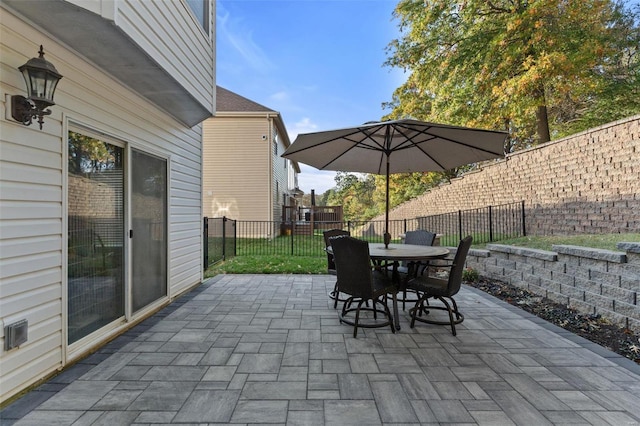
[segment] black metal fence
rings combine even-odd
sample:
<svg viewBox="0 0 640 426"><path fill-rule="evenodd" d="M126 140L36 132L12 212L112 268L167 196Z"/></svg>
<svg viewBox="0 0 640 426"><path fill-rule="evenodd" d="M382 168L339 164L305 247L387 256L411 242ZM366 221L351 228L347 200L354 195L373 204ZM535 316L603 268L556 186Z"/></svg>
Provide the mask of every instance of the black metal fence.
<svg viewBox="0 0 640 426"><path fill-rule="evenodd" d="M348 230L352 236L372 242L383 242L384 221L313 222L313 227L306 221L291 222L269 221L238 221L224 218L204 218L205 269L214 263L236 256L267 255L311 256L324 256L323 232L328 229L336 228ZM425 229L440 235L440 246L457 246L460 239L467 235L472 235L475 243L484 243L526 235L525 224L524 202L520 202L477 209L465 210L443 214L399 220L390 220L389 231L392 236L392 242L401 242L403 234L410 230Z"/></svg>
<svg viewBox="0 0 640 426"><path fill-rule="evenodd" d="M226 258L235 256L236 248L236 221L225 217L221 218L210 218L204 217L203 230L204 264L204 270L213 264L226 259Z"/></svg>
<svg viewBox="0 0 640 426"><path fill-rule="evenodd" d="M458 242L467 235L472 235L475 243L487 243L515 237L526 236L525 215L525 202L519 202L466 210L416 218L418 228L428 230L441 235L440 244L448 246L457 246Z"/></svg>

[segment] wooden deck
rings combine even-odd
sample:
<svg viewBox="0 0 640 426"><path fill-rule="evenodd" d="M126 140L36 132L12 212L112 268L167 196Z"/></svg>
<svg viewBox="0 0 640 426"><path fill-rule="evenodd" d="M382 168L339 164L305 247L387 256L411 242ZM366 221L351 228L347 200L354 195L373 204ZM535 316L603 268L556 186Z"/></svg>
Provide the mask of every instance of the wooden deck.
<svg viewBox="0 0 640 426"><path fill-rule="evenodd" d="M293 235L313 235L314 230L320 229L325 230L343 226L343 213L342 206L313 206L309 207L287 206L283 206L281 233L285 235L295 234Z"/></svg>

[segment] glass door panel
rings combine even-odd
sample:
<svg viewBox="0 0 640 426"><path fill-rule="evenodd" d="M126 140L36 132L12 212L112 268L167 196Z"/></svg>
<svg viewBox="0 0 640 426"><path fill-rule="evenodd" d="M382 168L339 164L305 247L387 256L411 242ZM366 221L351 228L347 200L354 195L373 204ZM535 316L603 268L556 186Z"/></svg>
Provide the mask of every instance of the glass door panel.
<svg viewBox="0 0 640 426"><path fill-rule="evenodd" d="M167 161L163 159L132 149L131 160L131 206L132 288L132 308L134 312L167 295Z"/></svg>
<svg viewBox="0 0 640 426"><path fill-rule="evenodd" d="M124 250L124 187L123 148L73 131L68 133L68 343L73 343L124 315L124 271L123 266Z"/></svg>

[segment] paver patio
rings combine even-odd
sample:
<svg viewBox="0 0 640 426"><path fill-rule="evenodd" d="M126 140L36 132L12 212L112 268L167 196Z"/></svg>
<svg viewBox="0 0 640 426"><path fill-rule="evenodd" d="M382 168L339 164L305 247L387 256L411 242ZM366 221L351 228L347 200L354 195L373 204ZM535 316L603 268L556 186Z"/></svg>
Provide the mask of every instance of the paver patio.
<svg viewBox="0 0 640 426"><path fill-rule="evenodd" d="M354 340L351 327L340 323L327 295L335 284L335 277L327 275L223 275L211 279L123 335L5 408L0 414L1 425L95 425L214 424L218 423L310 425L317 424L421 424L538 425L561 424L627 425L640 424L640 366L624 358L479 291L464 286L456 298L466 318L452 337L449 327L421 324L410 330L407 312L400 311L402 330L394 335L388 328L361 329Z"/></svg>

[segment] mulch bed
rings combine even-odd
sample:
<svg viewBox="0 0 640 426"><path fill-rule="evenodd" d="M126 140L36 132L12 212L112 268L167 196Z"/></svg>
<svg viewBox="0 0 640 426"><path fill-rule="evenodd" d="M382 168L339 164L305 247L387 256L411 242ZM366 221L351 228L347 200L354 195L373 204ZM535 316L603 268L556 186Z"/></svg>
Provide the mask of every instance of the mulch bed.
<svg viewBox="0 0 640 426"><path fill-rule="evenodd" d="M466 281L465 284L474 287L520 308L550 322L587 339L631 360L640 364L640 337L629 330L611 323L599 315L592 315L581 313L576 310L512 285L498 281L487 281L482 279L476 282Z"/></svg>

